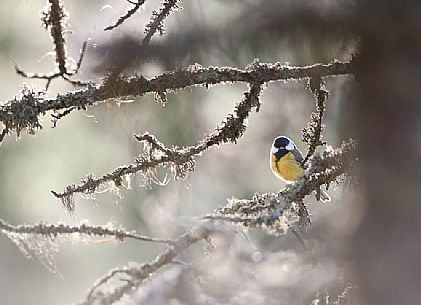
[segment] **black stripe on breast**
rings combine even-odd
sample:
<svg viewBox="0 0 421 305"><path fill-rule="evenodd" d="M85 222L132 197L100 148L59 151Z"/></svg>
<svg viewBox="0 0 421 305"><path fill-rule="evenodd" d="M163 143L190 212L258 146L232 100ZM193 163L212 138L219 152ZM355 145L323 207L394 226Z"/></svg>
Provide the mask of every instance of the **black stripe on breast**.
<svg viewBox="0 0 421 305"><path fill-rule="evenodd" d="M276 159L276 161L278 161L289 152L287 149L279 149L274 155Z"/></svg>

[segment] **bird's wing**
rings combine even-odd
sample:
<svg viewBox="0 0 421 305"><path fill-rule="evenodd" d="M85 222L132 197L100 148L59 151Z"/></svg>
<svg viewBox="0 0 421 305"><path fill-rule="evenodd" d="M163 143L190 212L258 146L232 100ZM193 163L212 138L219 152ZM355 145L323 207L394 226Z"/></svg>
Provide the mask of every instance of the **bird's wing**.
<svg viewBox="0 0 421 305"><path fill-rule="evenodd" d="M296 148L295 149L291 151L294 156L295 160L300 163L304 160L302 153Z"/></svg>

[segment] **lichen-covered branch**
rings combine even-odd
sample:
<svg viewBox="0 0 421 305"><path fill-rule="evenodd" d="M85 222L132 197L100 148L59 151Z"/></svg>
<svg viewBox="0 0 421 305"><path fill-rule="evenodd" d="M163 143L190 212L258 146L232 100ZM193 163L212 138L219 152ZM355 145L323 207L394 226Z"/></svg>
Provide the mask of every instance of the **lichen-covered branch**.
<svg viewBox="0 0 421 305"><path fill-rule="evenodd" d="M63 0L49 0L42 14L41 19L43 27L49 31L54 44L55 58L58 72L42 73L28 73L23 70L17 65L15 63L15 69L16 73L26 78L30 78L43 79L47 80L46 89L47 90L52 80L56 78L61 77L68 82L74 85L82 86L87 84L85 82L69 79L69 77L77 74L82 62L86 48L87 43L85 41L82 46L79 59L76 64L71 65L72 59L66 55L66 44L64 36L67 25L67 14L64 8Z"/></svg>
<svg viewBox="0 0 421 305"><path fill-rule="evenodd" d="M98 226L94 226L83 224L77 226L73 226L62 224L50 224L42 222L34 225L25 225L23 224L14 226L0 219L0 232L13 241L16 245L27 258L34 258L38 259L40 263L50 271L54 273L59 272L56 263L56 256L60 250L60 243L70 239L74 242L85 239L89 236L89 241L96 242L108 242L127 239L132 239L151 242L161 243L172 245L175 241L164 239L154 238L140 235L133 232L128 232L122 229Z"/></svg>
<svg viewBox="0 0 421 305"><path fill-rule="evenodd" d="M59 71L63 74L67 72L66 65L66 52L64 35L64 31L66 27L66 18L67 14L64 9L63 1L59 0L49 0L50 5L45 8L47 9L43 12L42 19L43 27L50 30L50 34L53 40L56 57L56 62L58 66Z"/></svg>
<svg viewBox="0 0 421 305"><path fill-rule="evenodd" d="M302 162L304 166L311 156L315 153L317 146L325 144L321 139L322 137L322 130L324 129L323 118L326 107L326 103L328 98L328 92L325 87L323 79L319 77L314 77L309 79L309 88L313 93L315 97L316 103L316 111L311 114L311 118L307 125L307 127L302 129L302 141L308 144L308 150L306 156Z"/></svg>
<svg viewBox="0 0 421 305"><path fill-rule="evenodd" d="M243 70L232 67L211 67L205 68L197 65L164 73L149 80L141 76L105 78L102 84L96 86L89 83L85 89L60 94L53 98L47 98L44 93L34 89L26 88L11 99L0 103L0 121L5 125L8 133L15 131L19 137L22 130L26 130L30 133L34 133L37 128L42 128L38 118L50 111L62 111L72 108L76 110L86 109L110 98L120 98L130 96L142 96L148 93L174 91L200 85L206 86L226 82L244 82L249 83L253 82L264 83L280 80L296 80L305 78L352 74L354 67L353 62L335 62L328 64L316 64L311 66L299 67L286 66L279 63L271 64L260 63L256 62Z"/></svg>
<svg viewBox="0 0 421 305"><path fill-rule="evenodd" d="M85 300L80 305L96 304L107 305L113 304L119 300L125 295L133 293L135 288L139 287L142 282L153 274L159 269L164 266L171 263L175 257L191 246L199 241L205 239L208 235L210 230L206 223L195 227L179 237L174 243L174 245L170 247L165 251L156 257L154 261L135 267L121 268L112 270L102 278L97 281L90 290ZM124 275L118 286L112 290L108 289L104 286L117 275ZM105 291L100 289L105 287Z"/></svg>
<svg viewBox="0 0 421 305"><path fill-rule="evenodd" d="M78 73L85 53L87 42L83 43L79 59L73 66L69 63L74 60L66 56L66 44L64 34L66 27L66 22L67 14L64 9L64 5L62 0L49 0L41 19L43 26L49 31L53 41L58 71L47 73L27 73L15 63L15 69L16 73L26 78L30 78L43 79L47 80L46 89L47 90L52 80L59 77L74 85L81 86L87 85L84 82L68 78ZM163 0L161 9L153 12L150 23L145 27L145 36L142 41L142 46L147 46L154 34L158 31L161 36L164 33L163 24L164 19L172 12L178 8L177 2L180 0ZM145 0L139 0L135 3L131 2L134 6L130 9L113 24L103 30L111 30L117 27L130 17L144 4Z"/></svg>
<svg viewBox="0 0 421 305"><path fill-rule="evenodd" d="M335 62L328 64L317 64L309 66L299 67L290 66L279 63L260 63L256 60L245 69L240 69L232 67L203 67L197 64L190 66L185 69L179 69L164 73L149 80L146 79L142 76L112 78L107 82L108 78L106 77L101 85L97 87L96 94L99 100L129 96L142 96L148 93L155 92L175 91L199 85L203 85L207 86L227 82L242 82L249 83L255 81L262 83L281 80L297 80L306 78L353 74L353 62Z"/></svg>
<svg viewBox="0 0 421 305"><path fill-rule="evenodd" d="M117 240L122 240L127 238L145 241L172 244L173 240L162 239L144 236L132 232L128 232L121 229L112 229L100 226L92 226L84 224L77 226L73 226L62 224L54 224L40 223L33 225L19 225L15 226L8 223L1 219L0 220L0 230L4 233L27 234L36 234L51 237L55 237L63 235L76 234L86 235L100 237L104 237L106 236L115 238Z"/></svg>
<svg viewBox="0 0 421 305"><path fill-rule="evenodd" d="M159 33L161 37L164 33L164 29L163 24L164 19L168 17L175 10L180 8L177 3L181 0L163 0L160 7L158 11L153 11L152 16L150 21L147 25L145 29L145 36L142 41L142 45L145 46L149 45L151 39L156 32L160 32ZM136 12L138 11L140 7L144 4L145 0L137 0L136 2L128 1L134 6L127 11L124 15L120 16L116 22L111 25L104 28L105 31L114 29L122 24Z"/></svg>
<svg viewBox="0 0 421 305"><path fill-rule="evenodd" d="M300 206L295 204L302 202L305 197L318 189L321 185L331 183L337 180L341 175L349 173L356 161L355 146L353 140L342 144L337 150L330 149L324 152L322 156L314 155L311 159L310 167L306 170L305 175L296 182L287 186L287 187L276 194L270 194L256 195L252 199L248 200L231 199L228 205L218 210L213 214L206 215L202 218L217 220L223 220L235 223L240 223L244 226L270 228L270 231L278 232L285 229L298 219Z"/></svg>
<svg viewBox="0 0 421 305"><path fill-rule="evenodd" d="M174 245L158 256L154 261L137 266L120 268L110 270L108 274L98 280L91 288L84 302L79 303L84 305L91 304L111 305L120 300L123 296L132 294L145 280L155 273L162 267L171 263L176 256L198 241L206 239L219 229L219 221L236 223L245 227L261 227L269 231L279 234L280 223L284 222L286 226L290 226L292 218L297 212L293 206L294 202L302 200L320 186L325 183L337 180L340 176L349 172L355 161L355 144L351 141L334 150L329 150L321 156L313 156L311 166L302 178L277 194L270 194L256 195L250 200L231 199L228 205L212 214L199 218L197 225L175 241ZM113 290L107 288L113 280L118 280Z"/></svg>
<svg viewBox="0 0 421 305"><path fill-rule="evenodd" d="M161 8L157 11L153 11L150 23L146 26L145 31L145 36L142 41L142 44L145 45L149 44L150 41L154 34L158 31L160 36L164 35L164 30L163 23L164 19L170 15L174 11L179 8L177 3L181 0L163 0L161 4Z"/></svg>
<svg viewBox="0 0 421 305"><path fill-rule="evenodd" d="M100 187L106 183L110 183L115 187L121 187L125 179L129 176L137 173L141 174L142 178L145 182L145 186L149 186L153 180L154 175L154 171L158 166L169 165L174 179L178 180L186 178L189 172L194 170L195 162L194 157L213 146L229 142L235 142L241 137L245 130L245 121L253 108L258 108L260 104L259 99L261 88L261 83L251 83L249 90L244 94L244 98L214 131L195 146L180 148L175 147L171 148L167 148L152 135L148 133L141 135L137 135L136 139L147 144L145 148L145 153L137 158L134 163L120 167L109 173L99 178L95 178L91 175L84 179L79 185L68 185L62 193L51 191L54 195L61 200L64 206L69 213L74 213L75 207L74 194L80 194L86 196L94 196Z"/></svg>
<svg viewBox="0 0 421 305"><path fill-rule="evenodd" d="M37 129L41 129L42 125L40 124L39 117L46 114L47 111L52 111L66 110L70 108L79 109L86 109L88 104L95 105L95 88L89 85L84 89L67 93L63 95L59 95L54 99L47 99L44 92L27 86L20 92L11 99L0 104L0 120L5 126L8 133L15 131L18 138L24 129L30 134L34 134Z"/></svg>
<svg viewBox="0 0 421 305"><path fill-rule="evenodd" d="M125 21L129 18L136 12L138 11L140 7L144 4L145 0L139 0L136 2L129 2L134 5L133 6L133 7L127 11L124 15L120 16L116 22L111 25L104 28L105 31L114 29L115 28L121 25Z"/></svg>

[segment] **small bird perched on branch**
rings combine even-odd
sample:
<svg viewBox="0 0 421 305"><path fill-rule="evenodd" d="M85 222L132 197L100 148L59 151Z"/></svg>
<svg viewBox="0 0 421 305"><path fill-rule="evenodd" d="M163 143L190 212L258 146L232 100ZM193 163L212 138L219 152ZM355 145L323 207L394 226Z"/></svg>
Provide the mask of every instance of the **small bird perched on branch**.
<svg viewBox="0 0 421 305"><path fill-rule="evenodd" d="M303 167L302 163L304 159L302 154L297 148L295 144L292 140L285 136L278 136L273 142L270 154L270 162L272 171L275 176L287 183L291 183L295 181L300 177L304 175L305 168ZM320 189L320 193L317 191L317 199L326 202L330 201L330 197L327 193Z"/></svg>

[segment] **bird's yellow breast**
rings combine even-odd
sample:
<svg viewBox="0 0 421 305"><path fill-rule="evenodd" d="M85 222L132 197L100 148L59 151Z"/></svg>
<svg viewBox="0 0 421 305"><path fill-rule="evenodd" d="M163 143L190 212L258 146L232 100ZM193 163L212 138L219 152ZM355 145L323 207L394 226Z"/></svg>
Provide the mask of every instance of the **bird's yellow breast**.
<svg viewBox="0 0 421 305"><path fill-rule="evenodd" d="M271 158L271 168L275 175L279 178L287 182L291 182L297 180L300 176L304 175L304 170L301 166L295 159L294 155L292 153L288 153L282 157L277 161L275 156L272 153Z"/></svg>

